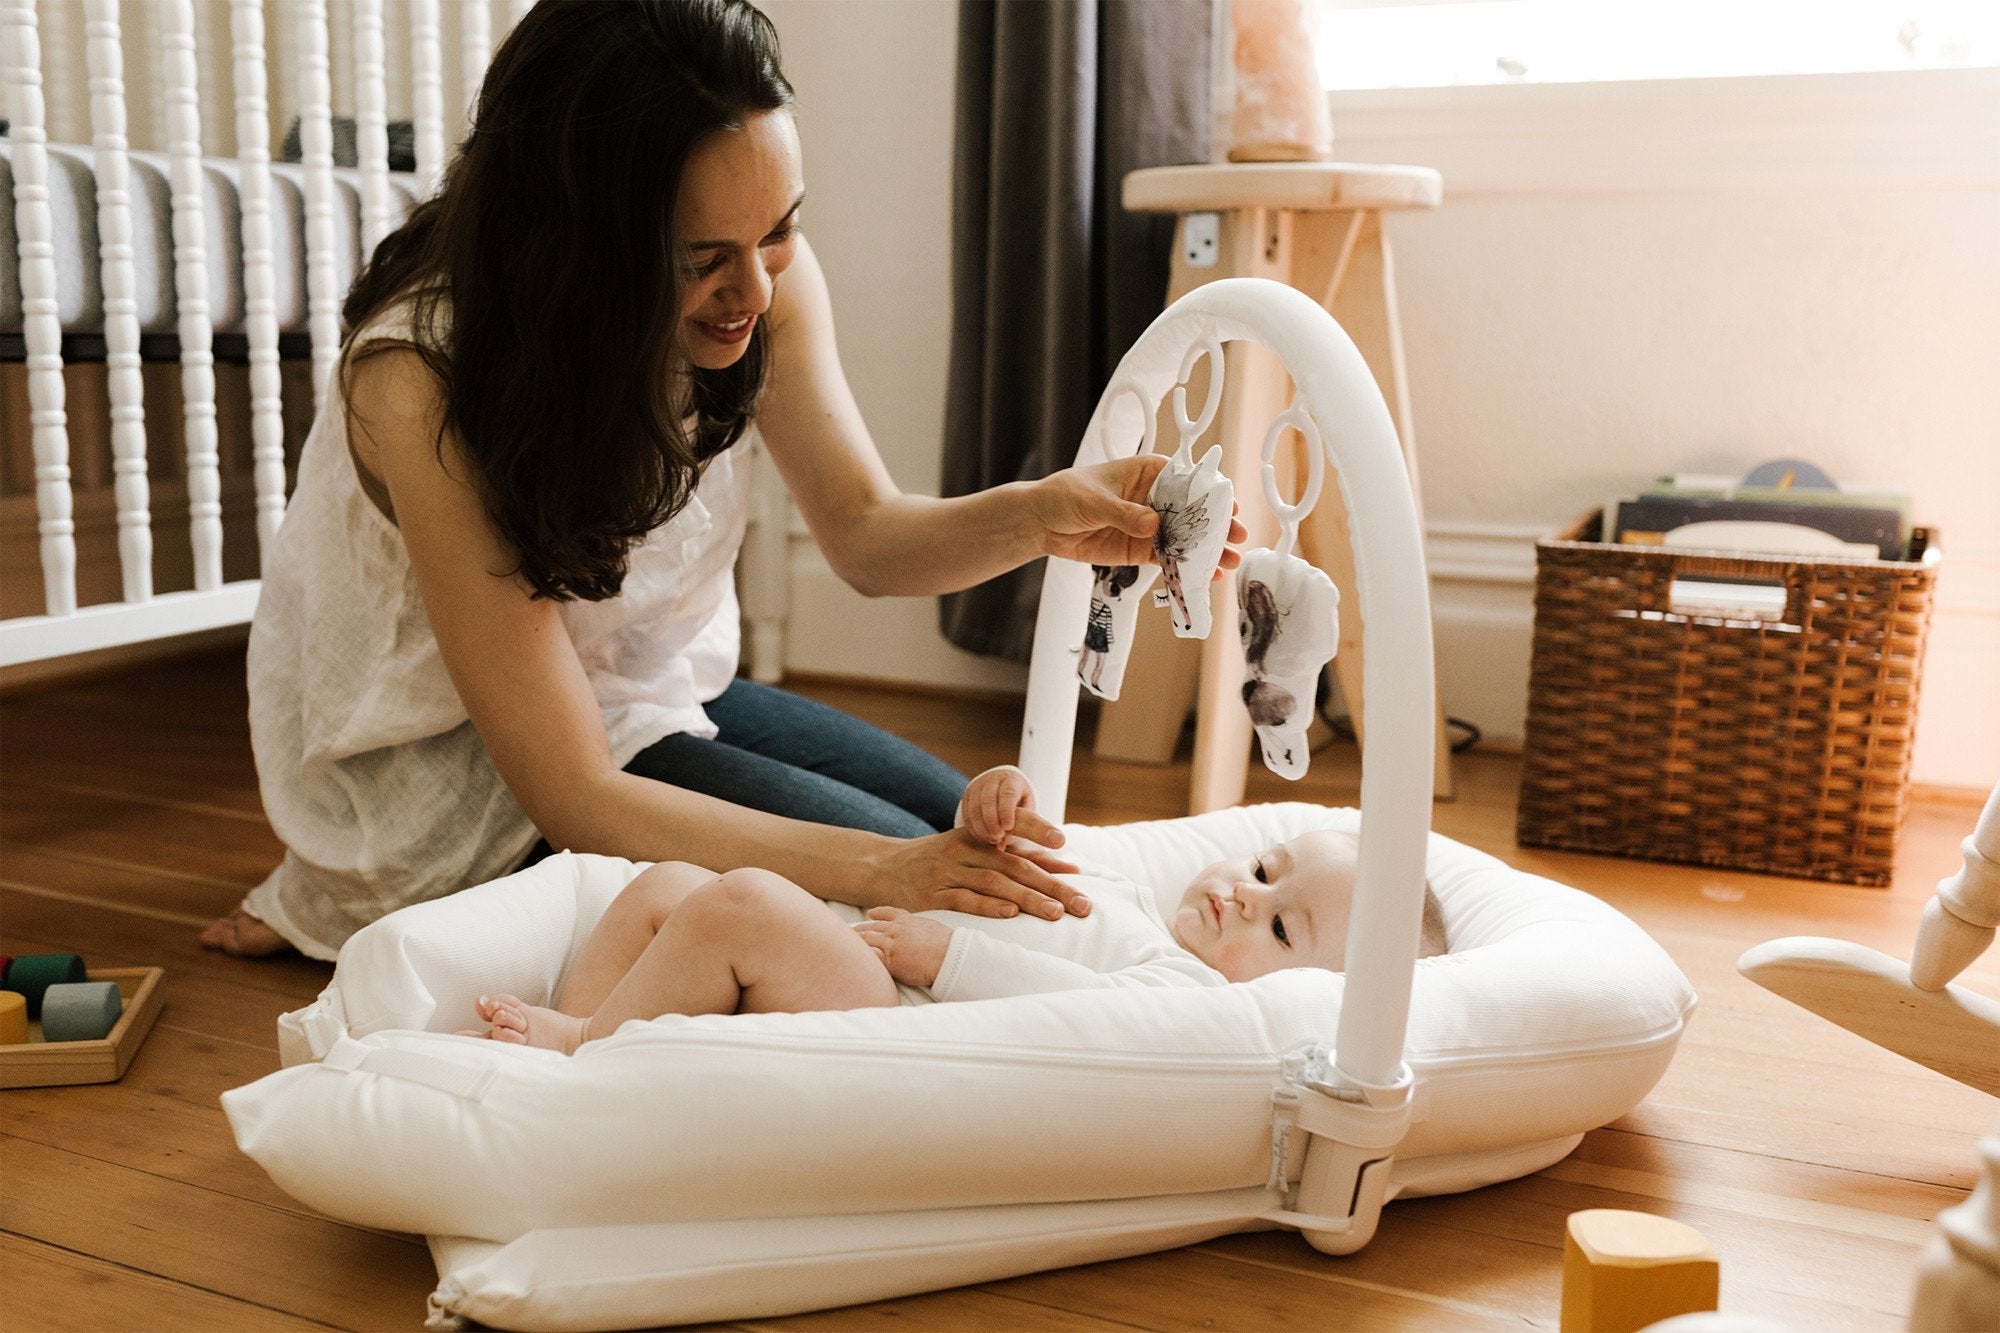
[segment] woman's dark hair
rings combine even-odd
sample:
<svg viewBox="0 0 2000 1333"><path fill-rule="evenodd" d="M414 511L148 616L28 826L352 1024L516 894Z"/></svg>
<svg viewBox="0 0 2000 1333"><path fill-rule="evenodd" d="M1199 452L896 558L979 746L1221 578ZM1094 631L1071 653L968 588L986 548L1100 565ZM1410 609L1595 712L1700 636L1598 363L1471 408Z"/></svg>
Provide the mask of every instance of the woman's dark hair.
<svg viewBox="0 0 2000 1333"><path fill-rule="evenodd" d="M445 425L457 431L476 469L490 517L521 558L520 572L541 597L599 600L618 594L631 548L686 505L705 461L740 438L762 383L769 353L761 320L743 356L724 371L693 368L679 342L683 254L671 225L684 163L704 137L791 103L772 24L746 0L540 0L497 51L480 92L474 126L434 195L378 246L349 293L342 313L349 335L404 296L413 299L416 346L443 386Z"/></svg>

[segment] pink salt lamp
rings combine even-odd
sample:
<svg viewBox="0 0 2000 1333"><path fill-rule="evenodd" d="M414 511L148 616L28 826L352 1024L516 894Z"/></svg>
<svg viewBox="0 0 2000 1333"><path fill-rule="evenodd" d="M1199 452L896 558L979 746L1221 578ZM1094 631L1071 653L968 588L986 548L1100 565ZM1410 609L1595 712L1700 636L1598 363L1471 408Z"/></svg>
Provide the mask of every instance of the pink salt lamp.
<svg viewBox="0 0 2000 1333"><path fill-rule="evenodd" d="M1326 98L1319 79L1306 0L1232 0L1235 94L1230 161L1300 161L1331 159L1333 134Z"/></svg>

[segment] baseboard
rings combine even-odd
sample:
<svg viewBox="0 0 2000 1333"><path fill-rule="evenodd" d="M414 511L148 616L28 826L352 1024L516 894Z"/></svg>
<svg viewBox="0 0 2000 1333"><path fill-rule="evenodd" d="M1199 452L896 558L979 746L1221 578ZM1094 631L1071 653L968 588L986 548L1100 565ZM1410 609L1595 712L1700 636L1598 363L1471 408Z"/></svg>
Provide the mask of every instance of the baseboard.
<svg viewBox="0 0 2000 1333"><path fill-rule="evenodd" d="M797 674L953 690L962 689L1025 695L1027 675L1025 667L968 653L945 640L937 627L938 610L935 598L898 597L866 598L846 585L829 567L809 537L794 537L791 564L790 611L786 621L784 662L787 677Z"/></svg>
<svg viewBox="0 0 2000 1333"><path fill-rule="evenodd" d="M249 625L242 624L60 657L0 667L0 696L15 696L90 679L119 675L178 659L227 651L241 652L248 645Z"/></svg>
<svg viewBox="0 0 2000 1333"><path fill-rule="evenodd" d="M1449 715L1471 721L1494 750L1518 750L1522 743L1532 646L1535 541L1557 525L1433 522L1426 530L1440 696ZM934 599L863 598L841 583L803 535L793 543L793 609L785 655L787 671L930 688L1019 694L1026 689L1024 669L964 653L938 634ZM1988 791L2000 777L2000 706L1991 685L2000 678L2000 551L1948 550L1939 585L1926 665L1914 769L1918 784L1942 791Z"/></svg>
<svg viewBox="0 0 2000 1333"><path fill-rule="evenodd" d="M1912 782L1908 789L1908 798L1913 801L1936 805L1963 806L1975 811L1983 807L1993 788L1959 784L1941 784L1926 782Z"/></svg>

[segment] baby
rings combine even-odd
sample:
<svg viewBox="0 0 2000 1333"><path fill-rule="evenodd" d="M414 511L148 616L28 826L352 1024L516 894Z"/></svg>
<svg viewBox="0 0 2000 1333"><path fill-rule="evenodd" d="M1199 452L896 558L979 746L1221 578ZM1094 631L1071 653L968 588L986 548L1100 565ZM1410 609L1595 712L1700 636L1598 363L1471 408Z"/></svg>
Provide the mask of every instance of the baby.
<svg viewBox="0 0 2000 1333"><path fill-rule="evenodd" d="M716 874L677 862L652 866L623 890L585 944L554 1008L533 1007L510 995L481 996L477 1008L493 1039L570 1051L631 1021L669 1014L784 1012L893 1006L906 1001L898 985L919 988L940 1002L1105 986L1229 984L1300 966L1342 970L1359 838L1344 831L1322 830L1204 868L1172 902L1143 886L1112 877L1088 876L1089 915L1050 922L1024 917L978 921L950 911L919 914L879 906L852 928L841 923L820 900L774 873L752 870ZM959 810L964 835L1000 847L1020 838L1059 848L1064 835L1034 812L1032 788L1020 770L1005 765L980 774L969 786ZM1445 952L1441 918L1426 886L1420 957Z"/></svg>

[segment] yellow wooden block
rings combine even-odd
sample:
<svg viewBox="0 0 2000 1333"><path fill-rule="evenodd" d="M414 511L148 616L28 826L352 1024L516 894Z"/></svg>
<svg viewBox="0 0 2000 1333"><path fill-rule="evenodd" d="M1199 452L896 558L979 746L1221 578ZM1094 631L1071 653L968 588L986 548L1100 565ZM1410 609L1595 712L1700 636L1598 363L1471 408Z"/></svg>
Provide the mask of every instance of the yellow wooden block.
<svg viewBox="0 0 2000 1333"><path fill-rule="evenodd" d="M22 994L12 991L0 991L0 1045L27 1042L29 1034L25 998Z"/></svg>
<svg viewBox="0 0 2000 1333"><path fill-rule="evenodd" d="M1715 1251L1696 1229L1672 1219L1625 1210L1593 1209L1569 1215L1566 1238L1560 1324L1561 1333L1631 1333L1674 1315L1718 1309L1719 1263Z"/></svg>

